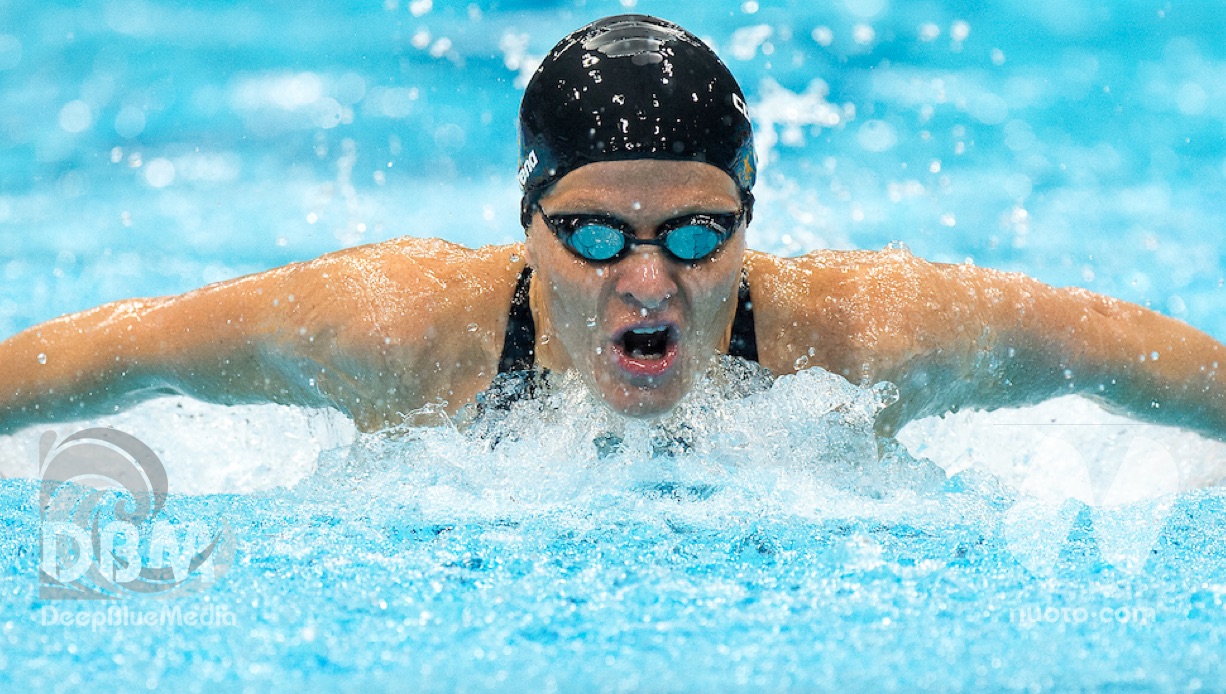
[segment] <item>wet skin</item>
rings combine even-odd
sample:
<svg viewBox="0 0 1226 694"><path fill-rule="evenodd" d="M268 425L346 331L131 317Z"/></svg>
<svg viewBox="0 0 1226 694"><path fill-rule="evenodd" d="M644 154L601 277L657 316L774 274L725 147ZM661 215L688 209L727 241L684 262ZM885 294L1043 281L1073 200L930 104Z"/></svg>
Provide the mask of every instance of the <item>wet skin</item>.
<svg viewBox="0 0 1226 694"><path fill-rule="evenodd" d="M718 352L726 350L745 251L744 225L710 257L690 265L671 259L659 247L639 246L617 262L598 264L579 258L548 230L537 213L527 234L526 259L535 271L530 302L538 325L538 352L541 365L554 369L576 369L593 391L618 412L633 416L657 415L671 409ZM731 178L715 167L695 162L601 162L580 168L559 181L541 201L541 209L550 215L583 213L609 215L630 223L639 238L652 238L660 224L683 215L737 213L741 198ZM670 348L668 357L639 363L628 358L619 338L627 329L636 328L668 328Z"/></svg>
<svg viewBox="0 0 1226 694"><path fill-rule="evenodd" d="M726 350L742 266L752 289L760 363L778 375L817 365L863 385L885 380L897 384L900 398L877 419L885 435L916 418L967 408L1018 406L1073 392L1094 398L1112 410L1226 439L1226 347L1193 327L1138 306L1076 288L1056 289L1016 273L926 262L904 251L817 251L795 259L746 250L743 228L716 255L692 266L669 260L658 248L641 246L617 263L596 267L569 252L535 215L524 244L469 249L439 240L402 237L215 284L179 296L121 301L48 321L0 342L0 435L39 422L69 420L110 413L157 395L180 393L222 404L273 402L340 409L365 431L416 420L418 409L437 403L454 413L491 384L496 372L516 279L527 261L536 269L529 302L537 324L537 363L551 369L574 369L609 407L631 416L650 416L667 410L681 398L716 352ZM652 237L660 223L690 212L728 213L740 205L732 180L715 168L692 162L628 161L589 165L568 173L540 202L547 213L608 213L632 224L638 237ZM674 338L668 360L635 360L618 353L619 335L633 327L668 326Z"/></svg>

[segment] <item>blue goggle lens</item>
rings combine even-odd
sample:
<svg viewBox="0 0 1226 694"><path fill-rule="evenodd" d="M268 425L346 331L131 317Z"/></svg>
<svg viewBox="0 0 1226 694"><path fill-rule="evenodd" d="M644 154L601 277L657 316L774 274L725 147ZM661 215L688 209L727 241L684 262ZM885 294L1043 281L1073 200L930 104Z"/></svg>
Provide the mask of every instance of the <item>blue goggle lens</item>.
<svg viewBox="0 0 1226 694"><path fill-rule="evenodd" d="M588 223L577 227L569 237L567 244L577 253L588 260L605 261L615 258L625 249L626 243L625 236L621 230L605 224L593 223Z"/></svg>
<svg viewBox="0 0 1226 694"><path fill-rule="evenodd" d="M665 248L675 256L681 259L691 261L701 259L713 253L722 240L722 235L710 227L697 224L691 224L670 230L665 237Z"/></svg>

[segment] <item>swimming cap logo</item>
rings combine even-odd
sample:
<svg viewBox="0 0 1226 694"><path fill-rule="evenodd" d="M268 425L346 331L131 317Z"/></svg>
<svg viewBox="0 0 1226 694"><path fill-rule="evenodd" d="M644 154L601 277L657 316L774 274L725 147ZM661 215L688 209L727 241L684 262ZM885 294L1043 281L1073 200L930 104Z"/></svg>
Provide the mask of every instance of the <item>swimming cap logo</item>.
<svg viewBox="0 0 1226 694"><path fill-rule="evenodd" d="M743 98L738 93L732 93L732 102L734 107L748 120L750 117L747 106Z"/></svg>
<svg viewBox="0 0 1226 694"><path fill-rule="evenodd" d="M535 149L529 152L523 164L520 168L517 177L519 185L523 187L539 163Z"/></svg>

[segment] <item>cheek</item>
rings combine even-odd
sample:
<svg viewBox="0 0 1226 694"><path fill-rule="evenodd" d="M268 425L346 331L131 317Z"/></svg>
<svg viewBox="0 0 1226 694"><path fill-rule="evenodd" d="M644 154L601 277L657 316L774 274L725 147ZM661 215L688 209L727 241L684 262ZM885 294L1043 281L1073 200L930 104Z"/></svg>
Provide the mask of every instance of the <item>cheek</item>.
<svg viewBox="0 0 1226 694"><path fill-rule="evenodd" d="M589 324L593 318L599 320L600 312L599 308L600 285L587 276L584 268L573 268L568 258L552 258L551 273L541 278L549 283L549 308L554 331L561 340L562 346L570 353L572 358L580 358L589 352L595 331Z"/></svg>
<svg viewBox="0 0 1226 694"><path fill-rule="evenodd" d="M725 319L730 319L734 312L741 272L739 264L721 262L719 267L708 268L712 271L695 277L691 283L692 291L694 316L697 320L697 327L705 332L710 331L718 333L724 328Z"/></svg>

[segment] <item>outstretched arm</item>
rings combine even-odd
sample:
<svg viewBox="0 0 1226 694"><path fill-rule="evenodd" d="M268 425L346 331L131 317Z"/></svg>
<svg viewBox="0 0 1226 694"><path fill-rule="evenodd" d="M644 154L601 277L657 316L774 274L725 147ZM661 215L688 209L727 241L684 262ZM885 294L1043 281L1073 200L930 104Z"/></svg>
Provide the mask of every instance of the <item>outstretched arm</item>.
<svg viewBox="0 0 1226 694"><path fill-rule="evenodd" d="M59 421L111 413L160 394L185 393L216 402L288 401L311 399L309 394L267 358L277 284L282 277L269 273L214 285L176 297L121 301L49 321L18 334L0 344L0 434L40 421Z"/></svg>
<svg viewBox="0 0 1226 694"><path fill-rule="evenodd" d="M1147 421L1187 428L1226 441L1226 379L1219 366L1226 366L1226 346L1187 324L1144 308L1077 288L1054 288L1026 276L969 266L928 263L900 249L880 252L826 253L797 259L780 274L808 279L791 321L810 328L781 342L814 347L818 362L856 382L892 381L899 387L900 400L881 414L879 428L891 434L913 419L969 408L988 409L1032 404L1064 394L1079 394L1096 400L1109 409ZM788 353L779 360L784 368L801 355Z"/></svg>
<svg viewBox="0 0 1226 694"><path fill-rule="evenodd" d="M1077 288L1054 288L1025 276L958 265L930 265L916 270L934 287L929 295L905 309L915 316L914 330L933 352L925 357L915 353L916 344L905 345L881 377L898 382L905 396L896 411L888 413L883 425L890 430L917 416L939 414L962 407L993 408L1030 404L1063 394L1078 394L1092 398L1113 411L1150 422L1183 427L1214 438L1226 439L1226 379L1218 370L1226 361L1226 346L1187 324L1144 308Z"/></svg>
<svg viewBox="0 0 1226 694"><path fill-rule="evenodd" d="M375 376L391 373L380 365L389 347L369 328L366 292L350 271L353 255L369 251L355 249L318 260L212 285L179 296L121 301L49 321L0 342L0 434L38 422L67 420L111 413L161 394L183 394L219 404L266 402L335 407L359 419L374 402L367 391L383 386ZM395 383L392 396L402 393L405 384Z"/></svg>

